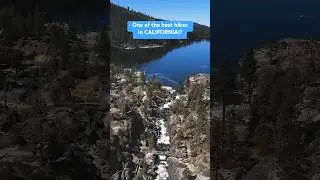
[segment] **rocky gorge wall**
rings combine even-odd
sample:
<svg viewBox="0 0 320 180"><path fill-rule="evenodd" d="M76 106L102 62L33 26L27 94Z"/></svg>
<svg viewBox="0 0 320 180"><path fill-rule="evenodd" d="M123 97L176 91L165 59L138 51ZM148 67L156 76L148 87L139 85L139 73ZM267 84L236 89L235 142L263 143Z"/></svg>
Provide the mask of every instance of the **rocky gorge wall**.
<svg viewBox="0 0 320 180"><path fill-rule="evenodd" d="M23 36L10 45L0 44L0 74L1 78L0 101L0 179L6 180L17 179L110 179L109 152L109 125L108 108L109 104L108 81L108 75L106 71L98 71L104 65L93 65L92 60L103 62L102 58L93 58L93 56L87 56L88 52L96 56L94 50L86 45L86 41L81 41L77 38L67 34L64 28L54 23L48 25L55 28L60 36L54 36L50 29L44 27L44 34L38 37ZM70 49L65 49L67 54L72 54L75 43L86 50L73 55L77 61L71 65L69 57L62 58L60 46L53 42L58 39L69 45ZM84 63L79 59L86 56L89 62Z"/></svg>
<svg viewBox="0 0 320 180"><path fill-rule="evenodd" d="M115 155L118 159L113 159L114 165L114 174L113 179L124 177L130 177L136 179L157 179L161 180L170 179L176 180L183 179L188 179L204 177L209 178L209 164L210 160L209 149L209 127L208 123L209 115L209 76L201 74L191 77L184 87L184 91L180 93L169 87L163 86L154 80L145 81L143 73L134 71L130 69L122 69L114 66L111 75L111 108L110 112L111 118L111 143L114 148L110 153Z"/></svg>
<svg viewBox="0 0 320 180"><path fill-rule="evenodd" d="M210 125L209 121L210 113L210 75L199 74L189 78L185 85L183 94L178 94L175 101L170 108L170 116L168 124L170 135L170 155L167 160L169 165L169 171L170 179L175 179L179 180L186 179L210 179Z"/></svg>
<svg viewBox="0 0 320 180"><path fill-rule="evenodd" d="M251 105L248 100L248 86L245 81L244 76L239 75L237 80L238 86L235 90L241 98L237 103L230 103L225 106L223 146L220 150L220 161L214 164L214 171L220 179L242 180L279 179L290 180L294 179L298 180L302 179L313 180L319 179L319 93L320 45L319 41L310 40L288 39L284 39L251 50L256 63L255 75L257 79L253 82ZM220 122L223 118L222 103L216 102L212 108L212 118L214 122ZM211 144L211 151L216 154L217 148L215 148L215 144ZM243 67L243 62L247 59L243 58L239 65Z"/></svg>

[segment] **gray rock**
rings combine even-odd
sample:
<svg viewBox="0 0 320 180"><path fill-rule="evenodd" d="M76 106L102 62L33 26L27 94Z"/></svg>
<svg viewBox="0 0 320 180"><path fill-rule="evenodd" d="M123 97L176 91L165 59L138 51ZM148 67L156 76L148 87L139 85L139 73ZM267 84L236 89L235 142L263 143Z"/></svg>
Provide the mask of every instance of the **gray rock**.
<svg viewBox="0 0 320 180"><path fill-rule="evenodd" d="M188 78L187 82L185 82L185 83L187 87L191 87L196 85L200 85L207 86L210 84L210 75L208 74L199 74L192 76Z"/></svg>
<svg viewBox="0 0 320 180"><path fill-rule="evenodd" d="M170 179L178 180L182 180L189 179L190 177L190 173L186 165L178 159L177 158L169 157L167 158L169 174Z"/></svg>
<svg viewBox="0 0 320 180"><path fill-rule="evenodd" d="M140 86L135 87L132 91L135 95L139 96L143 96L144 95L143 91L144 92L142 87Z"/></svg>
<svg viewBox="0 0 320 180"><path fill-rule="evenodd" d="M43 55L47 54L49 47L49 45L43 42L35 40L31 40L27 39L28 40L22 39L20 39L16 44L14 48L23 52L23 56L27 57L35 55Z"/></svg>
<svg viewBox="0 0 320 180"><path fill-rule="evenodd" d="M201 175L197 175L196 179L194 180L210 180L210 177L205 176Z"/></svg>
<svg viewBox="0 0 320 180"><path fill-rule="evenodd" d="M120 109L116 108L112 108L110 109L110 113L111 117L115 120L117 120L121 119L122 115Z"/></svg>

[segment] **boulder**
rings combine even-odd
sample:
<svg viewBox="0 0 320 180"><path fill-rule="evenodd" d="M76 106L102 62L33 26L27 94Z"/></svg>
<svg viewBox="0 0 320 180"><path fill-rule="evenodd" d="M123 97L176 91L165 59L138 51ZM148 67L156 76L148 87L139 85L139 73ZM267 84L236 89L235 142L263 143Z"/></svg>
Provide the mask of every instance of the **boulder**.
<svg viewBox="0 0 320 180"><path fill-rule="evenodd" d="M133 88L132 92L136 95L138 96L142 96L140 97L144 96L144 91L142 87L140 86L136 86L138 87Z"/></svg>
<svg viewBox="0 0 320 180"><path fill-rule="evenodd" d="M35 57L35 61L34 59L35 63L39 64L43 64L51 62L53 59L53 57L51 56L40 54L42 55L36 55Z"/></svg>
<svg viewBox="0 0 320 180"><path fill-rule="evenodd" d="M210 180L210 177L205 176L201 175L197 175L196 179L194 180Z"/></svg>
<svg viewBox="0 0 320 180"><path fill-rule="evenodd" d="M168 179L181 180L190 179L190 173L187 167L183 162L176 158L172 157L168 157L167 160L168 164L169 176L170 178Z"/></svg>
<svg viewBox="0 0 320 180"><path fill-rule="evenodd" d="M192 76L187 79L187 83L186 81L185 84L187 87L191 87L197 85L202 85L204 87L210 85L210 75L208 74L199 74Z"/></svg>
<svg viewBox="0 0 320 180"><path fill-rule="evenodd" d="M110 109L110 113L111 117L115 120L117 120L121 119L122 115L121 111L119 110L121 109L116 108L112 108Z"/></svg>
<svg viewBox="0 0 320 180"><path fill-rule="evenodd" d="M100 94L104 89L104 87L99 76L94 76L78 83L72 91L72 95L84 101L92 101L99 102L102 100L99 96L99 92Z"/></svg>
<svg viewBox="0 0 320 180"><path fill-rule="evenodd" d="M14 48L15 49L20 50L23 52L23 56L28 57L35 55L43 55L47 54L49 47L49 45L43 42L36 40L24 39L20 39L16 44Z"/></svg>

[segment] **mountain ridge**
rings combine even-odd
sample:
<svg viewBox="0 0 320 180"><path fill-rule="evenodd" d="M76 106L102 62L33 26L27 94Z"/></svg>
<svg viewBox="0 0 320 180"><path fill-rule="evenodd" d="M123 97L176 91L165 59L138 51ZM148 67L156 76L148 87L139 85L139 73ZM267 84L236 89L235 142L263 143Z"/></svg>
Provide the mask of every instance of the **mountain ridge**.
<svg viewBox="0 0 320 180"><path fill-rule="evenodd" d="M129 7L127 8L111 3L110 6L110 35L112 44L115 43L125 43L140 44L145 42L145 40L133 40L132 37L131 33L127 32L127 21L162 21L163 19L153 17L149 15L145 14L141 12L137 12L134 10L130 10ZM210 27L194 22L194 31L188 34L188 40L196 40L209 39L210 37ZM167 42L167 40L149 40L146 42L151 43L160 43ZM173 42L172 40L168 42Z"/></svg>

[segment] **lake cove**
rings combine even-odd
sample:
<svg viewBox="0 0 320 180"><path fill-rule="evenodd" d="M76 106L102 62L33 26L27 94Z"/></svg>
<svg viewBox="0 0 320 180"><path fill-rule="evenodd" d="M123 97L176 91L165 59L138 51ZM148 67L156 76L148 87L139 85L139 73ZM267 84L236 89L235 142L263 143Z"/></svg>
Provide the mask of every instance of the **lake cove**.
<svg viewBox="0 0 320 180"><path fill-rule="evenodd" d="M209 74L210 72L210 42L206 41L201 41L199 42L195 42L186 46L175 49L168 53L164 56L155 60L142 64L142 70L146 73L147 77L151 78L154 76L161 81L164 85L174 87L178 87L188 76L193 75L198 73L202 73Z"/></svg>
<svg viewBox="0 0 320 180"><path fill-rule="evenodd" d="M138 69L145 72L146 76L151 78L154 76L161 81L164 85L174 87L178 87L188 76L193 75L199 73L203 73L208 74L211 72L210 65L210 41L195 41L193 42L177 42L174 46L173 44L169 45L158 46L154 45L158 48L147 48L154 46L147 45L142 48L131 49L129 50L116 48L112 48L111 53L111 59L112 63L128 68Z"/></svg>

